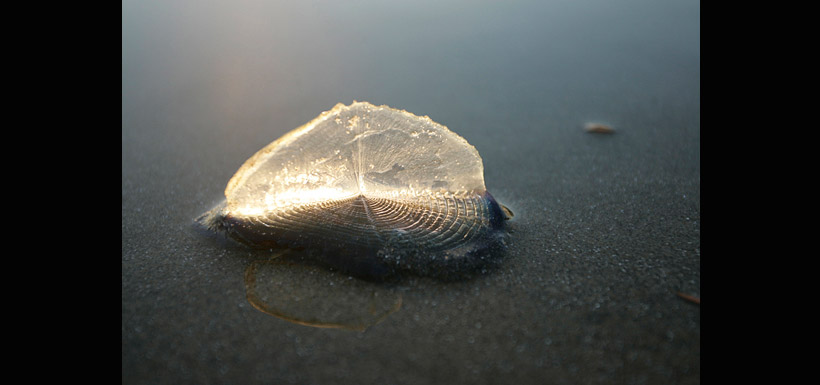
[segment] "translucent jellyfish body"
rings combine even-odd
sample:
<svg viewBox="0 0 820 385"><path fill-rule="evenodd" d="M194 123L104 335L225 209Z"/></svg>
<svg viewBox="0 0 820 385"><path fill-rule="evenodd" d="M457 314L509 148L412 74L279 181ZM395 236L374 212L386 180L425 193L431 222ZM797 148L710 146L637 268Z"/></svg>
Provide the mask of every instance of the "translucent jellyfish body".
<svg viewBox="0 0 820 385"><path fill-rule="evenodd" d="M224 232L232 239L254 247L303 249L316 260L360 276L383 277L403 271L432 276L446 276L477 267L503 252L505 220L511 216L510 211L496 202L484 185L482 160L476 149L460 136L425 116L421 118L406 111L354 101L350 106L340 104L266 146L246 161L228 183L224 203L199 217L199 222L211 229Z"/></svg>

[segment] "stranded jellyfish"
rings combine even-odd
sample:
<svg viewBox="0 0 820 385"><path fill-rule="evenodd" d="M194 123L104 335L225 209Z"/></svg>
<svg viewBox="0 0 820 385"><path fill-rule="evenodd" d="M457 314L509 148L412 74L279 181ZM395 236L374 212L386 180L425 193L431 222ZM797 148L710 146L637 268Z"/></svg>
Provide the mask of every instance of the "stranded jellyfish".
<svg viewBox="0 0 820 385"><path fill-rule="evenodd" d="M511 212L495 200L485 188L482 161L476 149L460 136L426 116L420 117L405 111L363 102L355 102L348 106L340 104L266 146L246 161L230 180L225 190L225 201L198 218L199 223L212 230L224 233L231 239L253 247L304 250L312 259L358 276L379 278L405 272L426 276L447 277L485 265L503 253L505 220L511 217Z"/></svg>

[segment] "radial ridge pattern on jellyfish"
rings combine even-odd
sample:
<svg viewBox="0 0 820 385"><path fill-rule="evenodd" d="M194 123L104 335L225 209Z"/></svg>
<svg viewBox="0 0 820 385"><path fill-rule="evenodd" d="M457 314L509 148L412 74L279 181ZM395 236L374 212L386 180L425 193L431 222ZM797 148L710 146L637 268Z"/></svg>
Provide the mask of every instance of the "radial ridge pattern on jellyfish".
<svg viewBox="0 0 820 385"><path fill-rule="evenodd" d="M340 104L261 149L243 164L226 186L224 202L197 219L210 229L224 232L232 239L251 246L270 248L301 248L329 265L361 276L378 277L406 271L421 275L440 276L481 265L482 261L503 252L505 221L512 213L496 202L484 185L483 164L477 150L460 136L425 116L420 117L405 111L363 102L355 102L348 106Z"/></svg>

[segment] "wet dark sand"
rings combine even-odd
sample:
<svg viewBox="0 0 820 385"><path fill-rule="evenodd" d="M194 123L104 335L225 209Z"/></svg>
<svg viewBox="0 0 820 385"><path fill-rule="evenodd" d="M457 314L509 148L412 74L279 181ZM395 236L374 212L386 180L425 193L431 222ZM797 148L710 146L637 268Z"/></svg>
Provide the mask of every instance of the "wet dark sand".
<svg viewBox="0 0 820 385"><path fill-rule="evenodd" d="M677 293L700 297L700 87L699 6L697 2L599 1L552 5L533 3L384 6L362 2L352 6L301 5L290 9L273 5L215 6L181 2L123 3L122 194L122 375L124 384L231 383L541 384L556 383L692 384L700 382L700 307ZM246 298L246 272L266 254L220 244L193 230L193 219L219 202L228 179L256 150L340 102L347 103L362 99L428 116L466 138L483 156L488 191L514 211L509 252L500 266L468 280L448 283L412 277L384 286L356 285L349 293L334 291L340 278L319 270L286 293L294 298L326 298L311 317L325 317L346 306L374 306L378 322L363 331L306 326L268 314ZM588 122L608 124L616 131L610 135L584 131ZM265 270L258 277L276 276L277 270ZM375 292L381 302L360 297ZM256 299L282 289L270 287Z"/></svg>

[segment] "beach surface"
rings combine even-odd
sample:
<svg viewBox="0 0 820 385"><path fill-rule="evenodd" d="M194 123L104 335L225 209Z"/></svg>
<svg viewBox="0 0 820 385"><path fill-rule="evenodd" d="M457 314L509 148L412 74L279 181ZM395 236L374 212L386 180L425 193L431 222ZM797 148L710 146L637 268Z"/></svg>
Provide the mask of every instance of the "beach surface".
<svg viewBox="0 0 820 385"><path fill-rule="evenodd" d="M146 384L695 384L700 383L700 11L698 1L600 0L541 2L452 1L390 2L208 2L176 0L122 2L122 384ZM410 277L386 284L361 281L332 271L277 262L276 252L244 249L198 232L193 220L222 201L226 184L243 162L267 144L336 105L356 100L403 109L443 124L475 146L483 159L487 190L513 212L507 253L500 265L468 279L452 282Z"/></svg>

